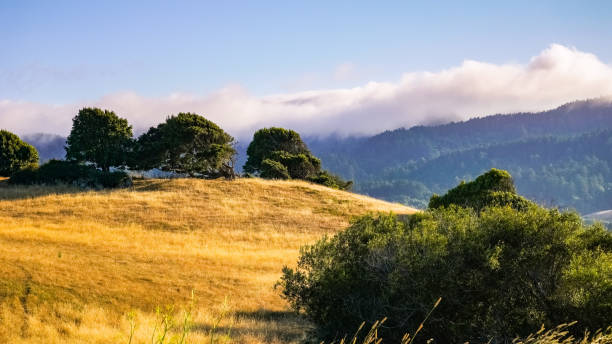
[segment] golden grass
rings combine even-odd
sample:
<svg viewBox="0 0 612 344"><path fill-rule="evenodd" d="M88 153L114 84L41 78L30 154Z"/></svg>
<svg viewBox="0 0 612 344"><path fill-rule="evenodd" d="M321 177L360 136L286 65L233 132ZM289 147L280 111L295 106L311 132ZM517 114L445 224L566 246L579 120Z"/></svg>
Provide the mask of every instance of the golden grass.
<svg viewBox="0 0 612 344"><path fill-rule="evenodd" d="M300 246L346 227L351 217L373 211L412 213L414 209L308 183L242 179L234 181L180 179L136 181L134 189L84 192L70 187L15 187L3 185L0 189L0 335L0 343L109 343L126 342L130 327L126 315L131 309L136 311L136 342L149 342L155 318L154 307L170 304L188 305L191 291L195 290L194 329L189 340L196 342L207 340L210 328L218 316L217 309L227 297L232 312L221 322L219 333L230 331L233 342L255 343L294 342L300 339L307 325L291 314L273 286L280 276L282 266L295 264Z"/></svg>

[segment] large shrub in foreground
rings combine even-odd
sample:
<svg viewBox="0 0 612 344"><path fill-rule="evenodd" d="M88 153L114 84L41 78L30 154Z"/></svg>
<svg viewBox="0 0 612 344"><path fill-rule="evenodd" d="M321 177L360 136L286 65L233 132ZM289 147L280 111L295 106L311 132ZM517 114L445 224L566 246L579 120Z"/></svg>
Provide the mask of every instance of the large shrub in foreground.
<svg viewBox="0 0 612 344"><path fill-rule="evenodd" d="M336 339L354 331L363 321L370 323L388 316L381 331L383 338L399 341L405 332L414 332L439 296L444 299L427 323L420 339L433 338L440 343L486 342L499 343L537 331L543 323L548 327L575 320L579 323L571 328L577 332L609 326L612 312L612 234L599 225L585 226L578 214L540 207L516 194L510 178L504 171L492 170L474 183L463 183L435 202L442 202L424 212L406 217L397 217L393 215L365 216L356 221L347 229L330 238L325 238L313 245L303 248L296 269L285 268L279 284L283 295L294 309L303 313L316 324L318 339Z"/></svg>
<svg viewBox="0 0 612 344"><path fill-rule="evenodd" d="M382 336L396 341L405 333L416 329L438 297L444 298L425 326L423 338L435 338L439 343L465 342L485 342L493 337L494 344L536 331L543 324L548 326L578 320L575 330L579 332L586 328L595 329L608 326L612 312L612 236L599 225L585 227L577 214L537 208L521 211L506 207L495 207L484 210L479 216L471 209L452 207L430 211L403 219L392 215L368 216L361 218L344 231L303 249L296 269L285 268L280 283L283 295L295 310L301 311L317 325L319 339L328 339L351 333L363 321L370 323L388 316Z"/></svg>
<svg viewBox="0 0 612 344"><path fill-rule="evenodd" d="M37 151L34 147L20 139L17 135L5 130L0 130L0 176L9 176L22 169L38 165L39 156Z"/></svg>

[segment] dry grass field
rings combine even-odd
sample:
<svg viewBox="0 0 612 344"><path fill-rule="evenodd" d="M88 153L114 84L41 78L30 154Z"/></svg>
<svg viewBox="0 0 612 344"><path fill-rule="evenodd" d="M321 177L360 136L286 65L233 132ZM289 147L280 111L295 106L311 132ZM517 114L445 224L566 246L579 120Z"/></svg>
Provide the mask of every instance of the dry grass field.
<svg viewBox="0 0 612 344"><path fill-rule="evenodd" d="M153 330L160 319L155 312L156 307L176 306L171 312L180 320L181 310L189 306L193 290L193 328L188 338L190 343L209 342L212 333L214 342L264 343L295 342L301 339L308 325L290 313L274 287L283 266L295 264L301 246L346 227L351 217L373 211L404 213L415 212L410 208L303 182L287 182L247 179L230 181L181 180L137 180L133 189L85 192L69 187L22 187L0 185L0 343L127 343L130 330L129 313L133 314L136 326L132 343L151 343Z"/></svg>

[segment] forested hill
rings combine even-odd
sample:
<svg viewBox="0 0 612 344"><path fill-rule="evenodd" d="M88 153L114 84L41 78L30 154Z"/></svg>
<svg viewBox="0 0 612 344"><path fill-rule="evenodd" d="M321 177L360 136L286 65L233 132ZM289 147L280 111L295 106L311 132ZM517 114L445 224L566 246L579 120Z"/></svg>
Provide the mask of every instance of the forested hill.
<svg viewBox="0 0 612 344"><path fill-rule="evenodd" d="M424 207L432 193L443 193L461 180L470 180L492 167L510 170L521 194L546 205L574 208L584 213L612 208L612 101L599 99L569 103L555 109L538 113L523 113L491 116L429 127L421 126L385 132L372 137L341 139L337 138L311 139L308 143L315 154L321 158L326 168L346 178L354 180L356 191L389 200L402 202L419 207Z"/></svg>

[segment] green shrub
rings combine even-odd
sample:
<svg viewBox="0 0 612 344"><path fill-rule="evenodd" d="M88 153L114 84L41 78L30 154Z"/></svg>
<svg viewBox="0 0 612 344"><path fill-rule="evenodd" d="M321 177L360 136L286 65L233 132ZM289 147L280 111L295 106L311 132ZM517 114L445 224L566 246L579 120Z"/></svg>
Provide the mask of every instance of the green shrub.
<svg viewBox="0 0 612 344"><path fill-rule="evenodd" d="M401 219L392 215L366 216L356 221L346 230L303 249L296 269L284 268L281 282L282 294L296 311L301 311L317 325L319 339L333 339L349 332L362 322L371 323L386 316L389 320L382 334L386 339L399 340L403 334L415 329L438 297L444 298L424 329L424 338L433 338L442 343L473 341L505 341L534 332L543 324L550 326L578 319L575 329L580 334L585 328L598 329L609 325L609 316L612 312L612 251L604 245L593 246L588 238L601 237L600 243L609 242L611 234L599 226L584 227L577 214L537 208L521 211L506 207L494 207L484 210L479 216L471 210L452 206Z"/></svg>
<svg viewBox="0 0 612 344"><path fill-rule="evenodd" d="M462 184L458 188L469 201L459 197L457 191L449 192L452 197L443 196L444 205L408 217L397 217L392 215L366 216L355 221L350 227L334 236L302 248L296 269L284 267L282 277L278 284L283 296L296 311L304 313L316 326L317 339L330 340L339 339L365 322L370 325L385 317L389 318L380 333L385 340L400 341L405 333L415 330L438 298L442 297L443 301L428 321L419 340L433 338L440 343L487 342L510 342L513 338L537 331L543 323L547 328L577 320L572 329L579 336L586 329L594 330L608 326L612 312L612 234L599 225L585 226L578 214L539 207L515 194L511 185L494 179L499 176L509 180L504 174L493 170L493 174L477 179L479 185ZM445 203L451 198L460 205Z"/></svg>
<svg viewBox="0 0 612 344"><path fill-rule="evenodd" d="M264 159L261 164L261 168L260 177L268 179L284 179L282 180L290 179L290 176L286 166L277 161L269 159Z"/></svg>
<svg viewBox="0 0 612 344"><path fill-rule="evenodd" d="M333 175L326 171L321 169L321 161L312 154L297 132L281 128L263 128L256 132L247 150L248 159L243 168L245 173L257 175L263 178L274 179L301 179L339 189L348 189L353 183L344 181L338 176Z"/></svg>
<svg viewBox="0 0 612 344"><path fill-rule="evenodd" d="M38 183L38 173L37 175L38 168L32 166L23 169L19 171L12 174L9 180L9 184L30 185Z"/></svg>
<svg viewBox="0 0 612 344"><path fill-rule="evenodd" d="M31 168L20 171L12 175L9 181L12 184L20 184L24 185L39 184L53 185L56 184L69 184L80 187L87 188L105 188L126 187L131 185L131 179L126 173L121 171L107 172L99 170L90 165L85 165L73 162L60 160L51 160L37 168Z"/></svg>
<svg viewBox="0 0 612 344"><path fill-rule="evenodd" d="M487 206L503 206L508 205L516 209L524 210L533 205L533 203L517 194L510 174L506 171L493 168L489 171L478 177L473 181L466 183L462 181L458 186L448 191L444 196L434 195L430 198L428 207L432 209L443 207L447 207L452 204L460 206L473 208L478 211Z"/></svg>
<svg viewBox="0 0 612 344"><path fill-rule="evenodd" d="M308 178L308 180L314 183L323 185L331 188L343 190L350 190L353 184L353 181L345 181L340 177L329 172L324 170L320 172L315 175Z"/></svg>

